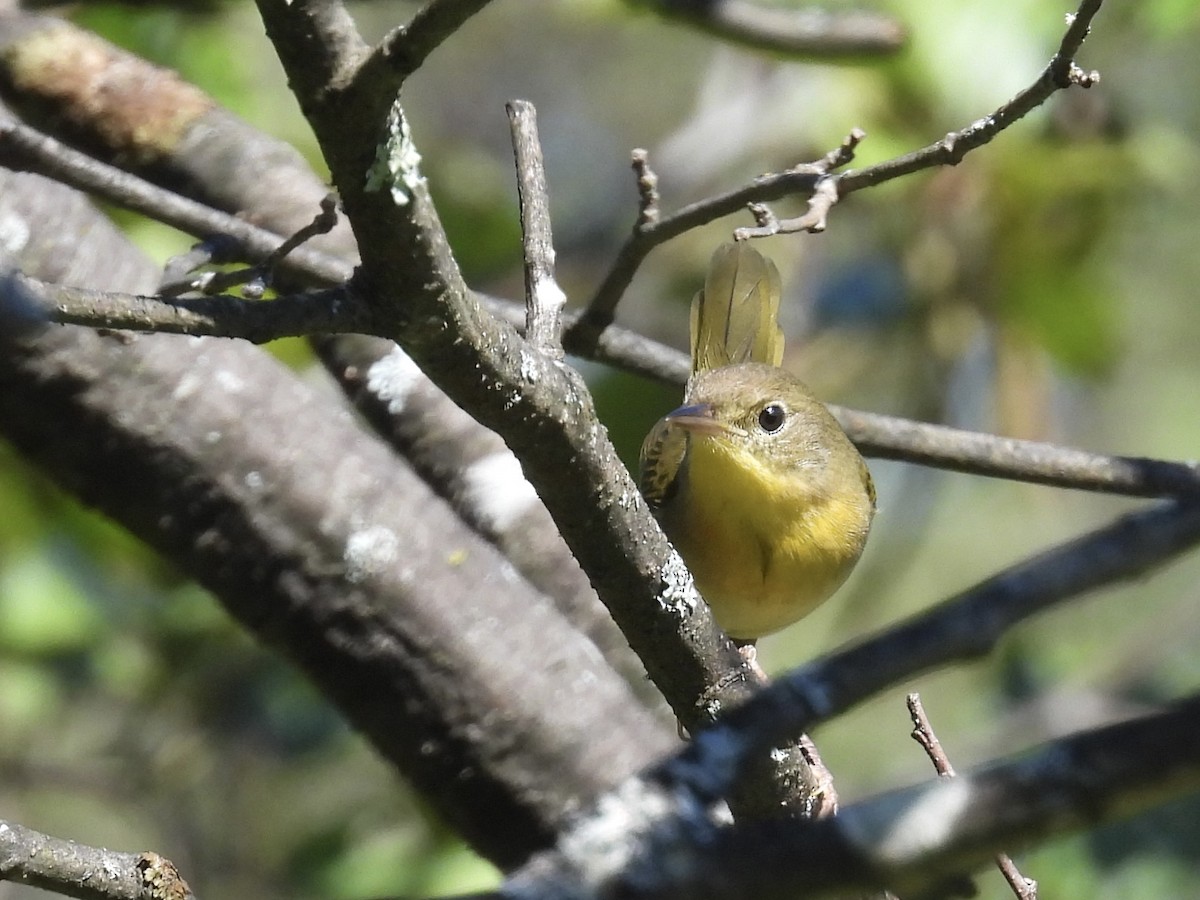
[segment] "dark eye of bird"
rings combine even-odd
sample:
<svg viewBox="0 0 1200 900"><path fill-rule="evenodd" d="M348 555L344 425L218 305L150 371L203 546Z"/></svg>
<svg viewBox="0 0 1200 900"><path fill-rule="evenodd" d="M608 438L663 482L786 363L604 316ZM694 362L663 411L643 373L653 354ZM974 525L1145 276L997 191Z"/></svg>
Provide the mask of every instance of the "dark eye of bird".
<svg viewBox="0 0 1200 900"><path fill-rule="evenodd" d="M786 417L786 411L782 404L772 402L760 411L758 417L758 423L765 432L772 434L778 431L783 427Z"/></svg>

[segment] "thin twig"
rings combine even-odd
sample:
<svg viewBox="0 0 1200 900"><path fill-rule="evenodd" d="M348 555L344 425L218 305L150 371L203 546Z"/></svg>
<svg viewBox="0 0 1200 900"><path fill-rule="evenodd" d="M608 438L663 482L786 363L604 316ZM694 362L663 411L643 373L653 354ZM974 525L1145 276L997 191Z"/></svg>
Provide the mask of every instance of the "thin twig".
<svg viewBox="0 0 1200 900"><path fill-rule="evenodd" d="M932 728L918 693L913 692L907 695L906 702L914 727L912 736L926 752L940 777L953 778L956 774L954 768ZM1038 886L1036 880L1025 878L1007 853L996 853L995 862L1016 896L1020 900L1037 900Z"/></svg>
<svg viewBox="0 0 1200 900"><path fill-rule="evenodd" d="M1083 0L1075 14L1068 16L1068 27L1055 55L1034 83L990 114L922 149L864 169L847 171L837 176L838 190L841 196L933 166L956 165L969 152L989 142L996 136L1042 104L1057 91L1073 86L1088 88L1099 81L1099 73L1085 73L1074 63L1074 59L1089 31L1092 20L1102 4L1102 0Z"/></svg>
<svg viewBox="0 0 1200 900"><path fill-rule="evenodd" d="M567 298L555 280L555 254L553 243L548 191L537 124L535 107L526 100L514 100L505 105L509 115L518 180L518 190L523 241L526 296L526 323L525 338L532 346L556 359L562 359L562 311Z"/></svg>
<svg viewBox="0 0 1200 900"><path fill-rule="evenodd" d="M832 178L826 177L818 181L807 203L807 210L802 216L778 219L764 204L753 204L751 210L758 222L757 227L742 227L734 230L734 240L744 240L775 235L801 232L820 233L826 229L828 211L838 202L839 196L836 183Z"/></svg>

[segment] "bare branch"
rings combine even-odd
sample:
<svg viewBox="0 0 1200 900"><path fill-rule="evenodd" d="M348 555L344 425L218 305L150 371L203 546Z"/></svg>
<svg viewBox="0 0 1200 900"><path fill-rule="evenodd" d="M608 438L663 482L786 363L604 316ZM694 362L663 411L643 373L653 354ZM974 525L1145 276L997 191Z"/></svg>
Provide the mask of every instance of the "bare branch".
<svg viewBox="0 0 1200 900"><path fill-rule="evenodd" d="M290 15L266 19L272 42L285 41L297 46L303 46L308 63L303 73L292 73L293 88L318 102L331 102L334 95L357 75L369 52L342 0L287 0Z"/></svg>
<svg viewBox="0 0 1200 900"><path fill-rule="evenodd" d="M397 28L388 34L374 52L376 57L386 63L402 81L418 69L429 55L445 40L461 27L468 19L486 6L490 0L428 0L406 25Z"/></svg>
<svg viewBox="0 0 1200 900"><path fill-rule="evenodd" d="M555 264L548 191L534 106L527 101L515 100L505 105L510 119L513 146L518 178L518 191L523 240L526 296L526 324L524 337L532 346L556 359L562 359L562 311L566 301L565 295L555 280L554 269Z"/></svg>
<svg viewBox="0 0 1200 900"><path fill-rule="evenodd" d="M811 193L819 179L825 174L818 163L799 165L785 172L760 176L748 185L686 206L669 215L657 217L654 221L639 224L618 251L617 255L600 285L587 304L586 312L578 318L564 339L569 351L587 356L599 337L600 333L612 323L617 304L643 261L655 247L692 229L746 208L748 204L758 201L777 199L792 194Z"/></svg>
<svg viewBox="0 0 1200 900"><path fill-rule="evenodd" d="M248 300L227 295L166 299L46 283L14 272L0 286L0 303L7 302L13 291L19 291L24 304L32 303L49 322L134 331L241 338L258 344L284 337L322 333L371 331L370 311L355 293L344 287L280 297L269 301Z"/></svg>
<svg viewBox="0 0 1200 900"><path fill-rule="evenodd" d="M671 550L623 464L596 421L591 398L577 372L533 348L510 327L484 311L463 280L419 167L419 156L400 103L390 98L382 137L377 123L365 125L377 111L383 88L368 77L377 73L366 66L333 104L303 95L299 98L322 147L358 239L363 262L356 285L371 307L377 333L397 341L439 388L482 423L499 433L522 461L522 465L596 589L681 720L692 726L750 694L741 656L716 626L677 554ZM305 41L287 41L295 24L268 25L286 72L295 72L307 66ZM285 19L292 13L284 0L257 0L265 20ZM388 163L379 180L364 180L364 162L373 156ZM700 709L695 701L715 691L718 701Z"/></svg>
<svg viewBox="0 0 1200 900"><path fill-rule="evenodd" d="M1100 9L1103 0L1083 0L1076 13L1068 16L1068 27L1058 51L1034 83L990 114L920 150L861 170L851 170L836 177L840 196L927 168L944 165L956 165L969 152L985 144L1044 102L1056 92L1076 85L1087 89L1099 81L1099 73L1085 73L1075 64L1074 59L1089 31L1093 19Z"/></svg>
<svg viewBox="0 0 1200 900"><path fill-rule="evenodd" d="M973 474L1013 479L1060 487L1145 497L1197 494L1200 490L1200 464L1133 457L1109 456L1050 444L964 430L832 406L831 410L861 451L869 456L940 467Z"/></svg>
<svg viewBox="0 0 1200 900"><path fill-rule="evenodd" d="M823 59L887 55L900 50L906 40L905 29L894 18L869 12L831 13L815 8L796 9L763 5L743 0L630 0L640 6L650 8L661 14L701 29L720 39L792 57Z"/></svg>
<svg viewBox="0 0 1200 900"><path fill-rule="evenodd" d="M0 820L0 880L22 884L85 900L191 900L192 892L172 862L154 853L124 853L93 847L49 836L10 821Z"/></svg>
<svg viewBox="0 0 1200 900"><path fill-rule="evenodd" d="M620 250L610 270L588 304L586 313L577 321L567 341L569 346L589 348L613 321L616 306L641 263L655 246L694 228L753 204L797 194L812 196L823 183L834 196L823 199L811 216L802 216L792 230L813 230L813 225L824 227L824 214L834 202L852 192L930 167L957 164L968 152L983 145L1049 98L1055 92L1075 84L1085 88L1099 80L1096 73L1083 73L1072 62L1103 0L1084 0L1070 22L1057 54L1035 82L994 112L924 148L863 169L830 175L829 155L819 162L797 166L785 173L761 176L743 188L694 203L652 224L637 226ZM752 229L751 237L767 232Z"/></svg>
<svg viewBox="0 0 1200 900"><path fill-rule="evenodd" d="M135 211L194 235L227 234L238 241L248 259L255 261L265 259L277 252L283 240L280 236L166 190L70 148L54 139L9 118L0 117L0 163L15 170L35 172L85 192L97 195L124 208ZM299 267L326 284L339 284L350 276L352 268L348 263L307 248L300 248L287 257L283 266L284 272Z"/></svg>

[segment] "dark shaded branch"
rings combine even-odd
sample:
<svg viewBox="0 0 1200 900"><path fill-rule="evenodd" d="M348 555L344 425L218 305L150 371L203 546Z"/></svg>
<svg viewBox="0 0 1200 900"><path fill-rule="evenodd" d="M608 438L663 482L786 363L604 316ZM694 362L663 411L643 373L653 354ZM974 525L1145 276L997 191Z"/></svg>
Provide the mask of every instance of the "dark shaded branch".
<svg viewBox="0 0 1200 900"><path fill-rule="evenodd" d="M726 828L684 792L651 779L635 779L591 809L554 852L539 856L488 898L597 896L638 898L642 900L716 900L739 897L780 900L798 897L833 897L886 888L902 896L921 896L987 864L997 847L1029 843L1119 819L1200 788L1200 697L1191 696L1156 713L1044 744L1024 755L990 764L954 779L939 779L858 802L825 819L767 821Z"/></svg>
<svg viewBox="0 0 1200 900"><path fill-rule="evenodd" d="M84 900L191 900L192 892L171 862L154 853L124 853L80 844L40 833L11 821L0 820L0 880L21 884Z"/></svg>
<svg viewBox="0 0 1200 900"><path fill-rule="evenodd" d="M693 26L723 40L792 57L815 59L840 59L891 54L902 48L906 40L905 28L894 18L870 12L831 13L817 8L798 9L765 5L744 0L630 0L631 5L652 9L659 14Z"/></svg>
<svg viewBox="0 0 1200 900"><path fill-rule="evenodd" d="M609 662L649 705L660 706L663 700L646 678L644 667L598 598L531 485L525 479L519 462L498 435L480 425L427 379L408 356L391 341L357 335L347 335L314 341L322 361L372 427L394 446L437 493L445 498L464 521L499 548L528 581L552 599L564 616L594 643Z"/></svg>

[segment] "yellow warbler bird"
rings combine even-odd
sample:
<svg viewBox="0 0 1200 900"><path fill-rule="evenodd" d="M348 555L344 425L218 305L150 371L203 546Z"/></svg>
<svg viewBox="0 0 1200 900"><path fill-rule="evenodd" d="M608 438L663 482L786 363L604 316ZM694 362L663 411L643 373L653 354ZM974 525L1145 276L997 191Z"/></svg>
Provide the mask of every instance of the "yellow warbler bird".
<svg viewBox="0 0 1200 900"><path fill-rule="evenodd" d="M864 461L830 413L798 379L780 367L784 339L777 320L782 287L776 265L743 243L722 245L715 253L703 289L694 298L691 316L692 375L686 387L684 405L662 418L647 435L640 454L640 488L674 546L678 549L720 625L733 638L746 643L785 627L811 612L841 585L861 555L875 510L875 489Z"/></svg>

